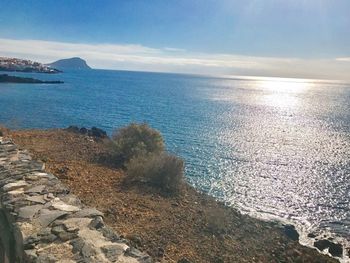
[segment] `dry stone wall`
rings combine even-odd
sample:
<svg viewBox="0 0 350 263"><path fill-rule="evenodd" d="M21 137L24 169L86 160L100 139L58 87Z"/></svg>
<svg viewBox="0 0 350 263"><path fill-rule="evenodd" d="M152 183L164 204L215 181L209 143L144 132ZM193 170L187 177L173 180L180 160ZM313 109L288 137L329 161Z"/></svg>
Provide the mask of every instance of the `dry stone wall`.
<svg viewBox="0 0 350 263"><path fill-rule="evenodd" d="M77 262L81 263L100 262L117 262L132 263L141 262L148 263L153 261L148 255L128 246L126 241L122 239L103 222L103 213L93 208L87 207L75 196L53 175L45 172L43 164L33 161L27 151L19 149L11 140L0 137L0 247L0 262L7 263L57 262L66 263Z"/></svg>

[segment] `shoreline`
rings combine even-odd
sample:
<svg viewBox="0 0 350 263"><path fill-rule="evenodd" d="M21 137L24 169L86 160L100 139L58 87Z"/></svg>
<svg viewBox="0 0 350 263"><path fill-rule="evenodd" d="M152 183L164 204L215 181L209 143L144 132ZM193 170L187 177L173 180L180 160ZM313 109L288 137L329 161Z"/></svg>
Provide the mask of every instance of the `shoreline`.
<svg viewBox="0 0 350 263"><path fill-rule="evenodd" d="M218 223L224 226L217 226L218 222L209 222L213 224L213 235L217 240L205 240L205 242L213 242L218 247L223 245L228 237L234 240L233 244L242 246L237 249L229 246L225 249L236 249L242 253L237 262L247 262L242 259L247 257L251 259L261 258L261 262L278 262L283 259L287 262L292 262L297 257L303 262L337 262L336 260L321 254L316 249L302 246L295 240L295 233L289 225L287 231L281 222L273 222L255 218L242 214L234 207L225 206L211 197L198 191L191 186L187 186L186 199L170 200L158 195L153 189L141 190L137 187L130 189L118 189L125 192L124 201L130 201L130 197L136 203L136 207L128 208L129 204L122 203L115 208L126 210L124 215L106 208L104 204L99 203L99 199L103 200L105 196L98 196L102 193L93 192L89 184L93 183L95 179L88 173L86 178L82 177L82 172L107 172L112 177L114 186L108 194L112 195L117 183L113 181L117 173L122 177L122 171L105 169L99 165L95 167L89 163L88 156L82 156L87 153L78 153L81 151L92 150L88 147L98 147L100 142L90 137L57 129L52 130L21 130L9 132L15 143L29 150L36 159L46 162L49 171L54 173L78 195L83 201L100 209L106 214L106 221L111 225L115 224L118 217L130 215L140 217L140 206L146 214L145 207L155 210L154 201L160 202L164 209L170 211L160 212L162 217L176 217L172 210L179 210L180 218L179 222L191 227L195 227L185 220L181 221L182 210L194 217L193 220L203 217L201 228L207 231L208 219L213 216L206 213L210 209L219 209L221 213L228 217L222 218L223 222ZM177 254L172 249L168 250L169 244L164 244L165 248L160 247L160 251L154 251L150 248L160 244L147 244L151 241L145 241L148 236L142 236L140 229L138 233L125 233L126 237L142 249L146 249L153 256L158 253L158 259L167 260L161 262L177 262L180 258L173 261L167 256L171 254ZM59 145L58 138L69 138L78 148L73 145ZM53 147L61 147L69 154L64 157L59 154L52 152ZM198 262L196 256L191 254L192 250L182 257L194 262ZM198 241L207 237L206 233L197 233ZM262 236L255 236L254 232L269 233L270 237ZM146 223L142 230L147 232L154 229ZM183 201L192 202L200 207L191 207ZM224 255L218 262L227 262L228 255ZM37 145L43 143L51 142L52 146ZM228 221L233 218L239 226ZM239 239L235 238L236 231L240 232ZM208 255L206 261L199 262L209 262L212 255ZM244 246L251 246L248 253ZM165 218L171 222L173 218ZM73 167L78 174L74 174ZM80 185L83 181L87 185ZM143 202L140 198L144 199L148 202ZM68 161L69 157L75 159ZM294 237L288 238L286 234ZM280 243L274 248L276 242ZM124 198L120 194L118 198ZM318 259L323 261L311 261ZM120 232L118 227L113 226ZM177 237L172 237L177 241ZM154 216L147 219L152 219Z"/></svg>

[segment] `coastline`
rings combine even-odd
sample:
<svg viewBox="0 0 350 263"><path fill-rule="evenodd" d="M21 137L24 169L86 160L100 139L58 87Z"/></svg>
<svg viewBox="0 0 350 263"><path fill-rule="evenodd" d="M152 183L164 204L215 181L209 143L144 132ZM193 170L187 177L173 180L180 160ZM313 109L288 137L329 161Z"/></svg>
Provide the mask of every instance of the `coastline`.
<svg viewBox="0 0 350 263"><path fill-rule="evenodd" d="M297 262L337 262L337 260L321 254L315 249L303 246L286 235L286 228L282 228L280 223L263 221L240 213L235 209L219 203L212 198L195 190L192 186L187 186L184 195L178 198L164 197L148 186L126 186L122 184L123 171L109 167L97 161L95 156L101 154L105 151L103 142L89 137L61 130L21 130L8 133L18 145L29 150L34 158L45 162L48 171L58 176L82 201L103 211L106 217L106 221L109 225L129 239L133 245L145 251L162 262L177 262L182 259L187 260L182 262ZM212 251L208 251L208 247L212 247Z"/></svg>

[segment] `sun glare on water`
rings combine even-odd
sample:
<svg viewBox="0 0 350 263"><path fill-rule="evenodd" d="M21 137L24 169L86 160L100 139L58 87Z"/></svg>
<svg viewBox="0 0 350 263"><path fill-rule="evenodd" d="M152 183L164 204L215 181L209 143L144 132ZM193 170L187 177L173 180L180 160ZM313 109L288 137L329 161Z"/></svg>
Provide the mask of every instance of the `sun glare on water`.
<svg viewBox="0 0 350 263"><path fill-rule="evenodd" d="M300 95L304 94L312 85L311 81L299 79L284 79L272 78L266 79L266 78L256 82L257 87L262 90L263 94L260 99L264 104L275 107L280 108L298 108L300 101Z"/></svg>

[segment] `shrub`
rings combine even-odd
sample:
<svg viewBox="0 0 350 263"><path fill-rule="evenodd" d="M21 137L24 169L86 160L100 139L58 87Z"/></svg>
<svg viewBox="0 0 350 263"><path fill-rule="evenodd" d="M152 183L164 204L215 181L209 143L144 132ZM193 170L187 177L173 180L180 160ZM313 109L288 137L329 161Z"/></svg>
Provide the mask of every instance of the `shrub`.
<svg viewBox="0 0 350 263"><path fill-rule="evenodd" d="M151 153L159 153L164 151L164 144L163 139L159 131L151 128L146 124L139 124L133 123L125 127L118 129L112 136L114 152L118 161L123 162L128 161L137 156L144 155Z"/></svg>
<svg viewBox="0 0 350 263"><path fill-rule="evenodd" d="M152 185L157 187L164 192L173 193L178 193L181 189L183 183L184 169L184 163L182 159L178 157L165 152L160 152L162 153L139 155L133 158L126 164L127 174L127 181L136 181L148 183Z"/></svg>
<svg viewBox="0 0 350 263"><path fill-rule="evenodd" d="M207 230L210 234L215 235L219 235L226 234L230 228L230 224L231 224L230 220L226 213L226 209L221 207L208 207L206 213L205 212L207 225Z"/></svg>

